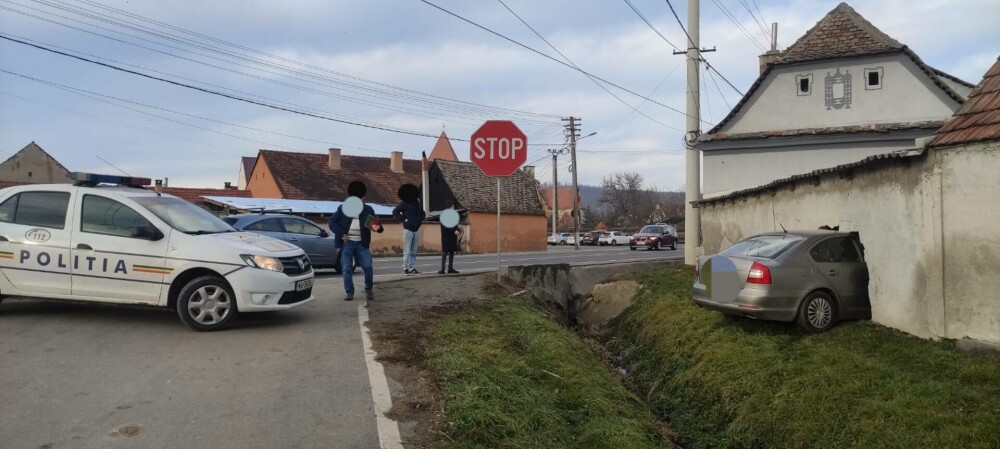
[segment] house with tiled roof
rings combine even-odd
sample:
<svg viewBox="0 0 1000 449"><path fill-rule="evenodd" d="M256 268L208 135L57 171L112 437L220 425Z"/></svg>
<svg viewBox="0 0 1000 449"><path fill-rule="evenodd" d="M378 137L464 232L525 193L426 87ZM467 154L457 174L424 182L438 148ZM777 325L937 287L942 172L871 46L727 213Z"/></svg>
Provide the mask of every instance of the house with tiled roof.
<svg viewBox="0 0 1000 449"><path fill-rule="evenodd" d="M458 158L452 146L448 137L443 130L435 143L429 156L427 157L428 161L433 161L439 159L449 161L458 161Z"/></svg>
<svg viewBox="0 0 1000 449"><path fill-rule="evenodd" d="M67 183L71 182L69 170L33 141L0 164L0 182L13 185L22 184Z"/></svg>
<svg viewBox="0 0 1000 449"><path fill-rule="evenodd" d="M393 205L399 202L396 190L405 183L421 185L422 171L421 160L403 159L403 152L392 152L390 158L349 155L342 155L340 149L332 148L325 153L310 153L264 150L260 150L246 187L256 198L272 198L343 201L348 197L347 187L350 182L357 180L364 182L368 188L365 200L374 204Z"/></svg>
<svg viewBox="0 0 1000 449"><path fill-rule="evenodd" d="M917 147L917 140L932 136L951 115L962 106L974 86L928 65L908 47L884 33L845 3L841 3L784 51L772 51L761 56L759 77L729 114L713 128L698 138L697 146L703 153L703 190L706 197L767 184L775 180L811 171L860 161L870 156Z"/></svg>
<svg viewBox="0 0 1000 449"><path fill-rule="evenodd" d="M237 184L238 190L246 190L251 175L257 160L257 157L250 156L246 156L241 158Z"/></svg>
<svg viewBox="0 0 1000 449"><path fill-rule="evenodd" d="M860 160L799 173L762 184L695 202L700 211L705 254L713 254L748 236L787 229L816 229L824 225L859 233L869 277L867 289L873 321L922 337L977 340L1000 348L1000 303L995 292L1000 291L1000 277L996 273L1000 235L1000 90L1000 62L999 58L952 116L930 137L922 140L913 148L868 156Z"/></svg>
<svg viewBox="0 0 1000 449"><path fill-rule="evenodd" d="M573 225L573 195L572 188L566 187L561 187L557 189L551 187L540 190L544 203L546 215L552 221L554 206L559 210L556 213L556 222L560 231L568 231Z"/></svg>
<svg viewBox="0 0 1000 449"><path fill-rule="evenodd" d="M534 177L533 167L523 167L508 177L495 178L487 176L473 163L439 159L430 163L428 179L431 211L438 211L451 207L468 210L468 244L470 252L495 252L497 245L497 179L500 180L501 246L503 251L546 251L547 223L544 207L538 191L538 184Z"/></svg>

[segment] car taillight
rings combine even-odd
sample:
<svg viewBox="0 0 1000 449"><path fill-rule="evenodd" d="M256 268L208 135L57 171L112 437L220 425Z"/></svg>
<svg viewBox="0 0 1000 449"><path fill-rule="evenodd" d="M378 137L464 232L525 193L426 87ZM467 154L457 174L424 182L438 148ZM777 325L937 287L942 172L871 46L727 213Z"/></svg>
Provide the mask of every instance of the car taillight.
<svg viewBox="0 0 1000 449"><path fill-rule="evenodd" d="M749 274L747 279L747 283L756 284L771 284L772 280L769 268L764 265L754 261L749 271Z"/></svg>

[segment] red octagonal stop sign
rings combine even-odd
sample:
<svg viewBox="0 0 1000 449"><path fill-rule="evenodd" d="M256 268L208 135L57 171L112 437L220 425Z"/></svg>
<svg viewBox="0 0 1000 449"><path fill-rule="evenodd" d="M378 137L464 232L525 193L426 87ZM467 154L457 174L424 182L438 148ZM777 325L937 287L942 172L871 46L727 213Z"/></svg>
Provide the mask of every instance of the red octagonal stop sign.
<svg viewBox="0 0 1000 449"><path fill-rule="evenodd" d="M527 140L525 135L512 121L494 120L488 120L471 136L470 151L471 160L488 176L505 177L512 175L527 159Z"/></svg>

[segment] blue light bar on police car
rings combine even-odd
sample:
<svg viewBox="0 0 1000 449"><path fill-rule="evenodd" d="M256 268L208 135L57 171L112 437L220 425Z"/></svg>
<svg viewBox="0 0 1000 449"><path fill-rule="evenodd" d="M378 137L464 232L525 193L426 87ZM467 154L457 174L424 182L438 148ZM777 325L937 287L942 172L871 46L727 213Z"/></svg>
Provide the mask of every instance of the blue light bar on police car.
<svg viewBox="0 0 1000 449"><path fill-rule="evenodd" d="M150 186L152 181L148 178L109 175L105 175L79 172L72 172L71 179L78 184L88 184L92 185L103 184L111 184L131 186Z"/></svg>

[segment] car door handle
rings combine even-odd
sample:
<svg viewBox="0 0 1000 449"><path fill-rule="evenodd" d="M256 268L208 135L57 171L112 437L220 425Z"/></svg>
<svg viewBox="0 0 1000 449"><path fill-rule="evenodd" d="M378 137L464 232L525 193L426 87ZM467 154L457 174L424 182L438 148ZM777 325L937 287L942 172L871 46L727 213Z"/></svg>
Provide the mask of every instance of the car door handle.
<svg viewBox="0 0 1000 449"><path fill-rule="evenodd" d="M830 270L826 273L831 276L836 276L838 274L837 270Z"/></svg>
<svg viewBox="0 0 1000 449"><path fill-rule="evenodd" d="M81 243L76 246L77 249L82 250L93 250L93 249L90 245Z"/></svg>

